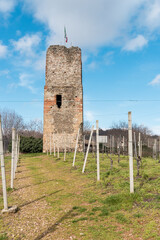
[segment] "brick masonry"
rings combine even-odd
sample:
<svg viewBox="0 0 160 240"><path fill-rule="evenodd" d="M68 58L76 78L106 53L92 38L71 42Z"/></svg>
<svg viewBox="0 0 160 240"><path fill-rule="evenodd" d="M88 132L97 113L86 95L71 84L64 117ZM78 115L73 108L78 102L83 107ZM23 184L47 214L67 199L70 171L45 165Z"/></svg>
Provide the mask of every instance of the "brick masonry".
<svg viewBox="0 0 160 240"><path fill-rule="evenodd" d="M43 151L46 152L50 145L50 137L51 135L52 147L53 152L53 142L55 142L56 147L59 147L61 151L64 149L65 145L69 148L74 149L76 141L76 137L80 126L79 150L82 151L82 143L83 139L82 135L83 129L83 98L82 75L81 48L76 47L67 48L64 46L54 45L49 47L47 51L46 60L46 78L44 90L44 118L43 141ZM57 95L61 95L62 100L60 109L57 104Z"/></svg>

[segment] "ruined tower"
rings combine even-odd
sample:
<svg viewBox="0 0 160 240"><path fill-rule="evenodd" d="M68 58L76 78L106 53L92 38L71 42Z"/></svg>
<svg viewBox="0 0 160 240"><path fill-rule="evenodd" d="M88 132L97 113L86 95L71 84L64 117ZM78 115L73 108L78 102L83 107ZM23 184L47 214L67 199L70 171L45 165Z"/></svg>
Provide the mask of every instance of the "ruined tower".
<svg viewBox="0 0 160 240"><path fill-rule="evenodd" d="M77 47L66 48L65 46L54 45L49 47L47 51L46 60L46 78L44 90L44 120L43 143L43 151L46 152L50 147L50 140L52 143L52 152L53 150L53 141L55 144L55 146L60 148L60 150L63 150L65 145L69 148L73 149L75 146L77 133L80 127L79 143L78 147L80 151L82 148L82 140L83 112L83 99L82 76L81 49Z"/></svg>

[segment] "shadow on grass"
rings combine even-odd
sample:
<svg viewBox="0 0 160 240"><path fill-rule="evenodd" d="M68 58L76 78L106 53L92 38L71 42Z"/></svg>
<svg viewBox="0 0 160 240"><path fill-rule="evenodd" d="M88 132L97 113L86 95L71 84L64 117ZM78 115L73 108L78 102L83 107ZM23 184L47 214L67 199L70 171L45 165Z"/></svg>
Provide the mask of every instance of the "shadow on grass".
<svg viewBox="0 0 160 240"><path fill-rule="evenodd" d="M47 195L43 195L43 196L31 201L25 203L20 205L19 208L21 208L28 205L41 200L47 197L52 196L52 195L62 191L63 189L56 191L51 193Z"/></svg>
<svg viewBox="0 0 160 240"><path fill-rule="evenodd" d="M35 238L34 240L39 240L43 238L50 233L54 233L52 232L56 231L57 226L66 219L72 216L71 213L72 215L73 209L72 209L63 216L54 224L51 226L45 231Z"/></svg>
<svg viewBox="0 0 160 240"><path fill-rule="evenodd" d="M15 173L21 173L29 171L32 171L29 169L25 170L19 170ZM37 167L36 170L38 169L42 169L44 167ZM20 167L19 166L19 168L20 168Z"/></svg>
<svg viewBox="0 0 160 240"><path fill-rule="evenodd" d="M38 174L35 175L22 177L17 179L17 180L22 179L30 178L35 177L41 175L47 174L48 173L52 173L50 172L46 172Z"/></svg>
<svg viewBox="0 0 160 240"><path fill-rule="evenodd" d="M16 189L14 190L16 191L26 188L38 185L50 182L55 181L57 181L57 179L50 179L52 180L44 181L39 183L27 185Z"/></svg>

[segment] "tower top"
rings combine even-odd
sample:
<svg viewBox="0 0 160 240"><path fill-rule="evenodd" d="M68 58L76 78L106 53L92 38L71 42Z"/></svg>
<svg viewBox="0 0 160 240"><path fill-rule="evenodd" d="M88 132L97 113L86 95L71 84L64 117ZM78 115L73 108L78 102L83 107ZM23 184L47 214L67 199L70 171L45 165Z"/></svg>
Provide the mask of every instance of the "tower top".
<svg viewBox="0 0 160 240"><path fill-rule="evenodd" d="M78 47L72 47L68 48L64 46L56 45L52 45L48 48L47 52L46 61L46 85L47 87L60 86L76 86L76 87L82 84L81 74L82 70L81 55L81 49Z"/></svg>

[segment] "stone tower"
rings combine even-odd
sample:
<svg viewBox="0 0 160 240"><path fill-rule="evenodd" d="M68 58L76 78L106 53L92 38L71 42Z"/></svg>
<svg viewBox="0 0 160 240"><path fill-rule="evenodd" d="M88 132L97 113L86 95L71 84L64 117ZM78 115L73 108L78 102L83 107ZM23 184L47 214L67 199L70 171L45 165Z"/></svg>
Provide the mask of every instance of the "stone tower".
<svg viewBox="0 0 160 240"><path fill-rule="evenodd" d="M46 78L44 90L44 118L43 141L43 151L46 152L50 145L50 138L52 142L52 152L53 150L53 142L55 142L55 146L60 148L60 150L63 150L65 145L72 150L75 146L77 133L80 127L79 144L79 150L82 151L82 147L83 115L83 98L82 75L81 48L76 47L67 48L64 46L54 45L49 47L47 51L46 60Z"/></svg>

